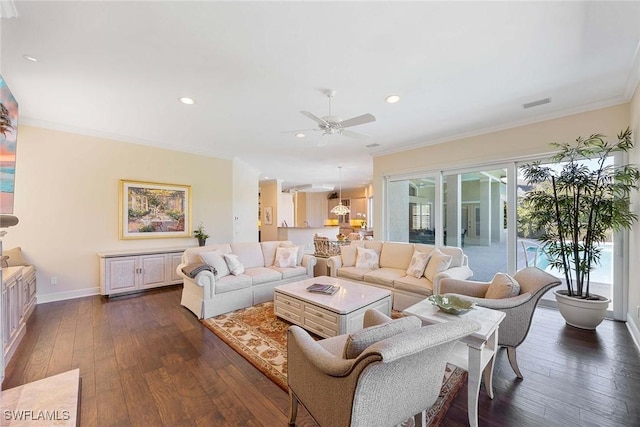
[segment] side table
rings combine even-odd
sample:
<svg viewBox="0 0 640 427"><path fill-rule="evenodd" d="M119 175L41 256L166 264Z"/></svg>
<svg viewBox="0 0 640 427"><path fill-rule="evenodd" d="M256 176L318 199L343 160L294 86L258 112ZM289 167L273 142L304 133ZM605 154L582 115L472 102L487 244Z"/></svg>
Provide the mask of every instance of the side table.
<svg viewBox="0 0 640 427"><path fill-rule="evenodd" d="M503 312L482 307L476 307L462 315L454 315L445 313L426 299L409 307L402 312L406 315L413 315L421 319L424 325L434 324L465 319L474 320L481 324L480 330L458 341L451 353L449 362L468 371L468 415L470 427L478 427L478 399L481 380L481 375L484 374L484 381L488 396L493 399L492 379L498 340L498 333L499 325L506 316Z"/></svg>

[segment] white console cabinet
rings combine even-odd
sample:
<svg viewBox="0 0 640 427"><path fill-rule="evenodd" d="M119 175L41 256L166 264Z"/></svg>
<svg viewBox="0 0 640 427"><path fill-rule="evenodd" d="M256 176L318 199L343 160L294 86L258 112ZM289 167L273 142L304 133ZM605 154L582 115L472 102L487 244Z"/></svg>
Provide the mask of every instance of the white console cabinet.
<svg viewBox="0 0 640 427"><path fill-rule="evenodd" d="M181 283L182 279L176 274L175 270L180 263L182 254L186 248L171 248L167 249L157 249L113 252L107 252L98 254L100 258L100 282L102 295L113 295Z"/></svg>

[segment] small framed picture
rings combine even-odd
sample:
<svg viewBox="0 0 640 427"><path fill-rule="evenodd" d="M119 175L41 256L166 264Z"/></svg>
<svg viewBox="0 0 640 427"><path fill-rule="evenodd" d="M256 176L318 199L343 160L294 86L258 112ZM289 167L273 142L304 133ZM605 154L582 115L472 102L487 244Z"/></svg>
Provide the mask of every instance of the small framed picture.
<svg viewBox="0 0 640 427"><path fill-rule="evenodd" d="M272 225L273 223L273 208L270 206L268 206L264 208L264 224L267 225Z"/></svg>

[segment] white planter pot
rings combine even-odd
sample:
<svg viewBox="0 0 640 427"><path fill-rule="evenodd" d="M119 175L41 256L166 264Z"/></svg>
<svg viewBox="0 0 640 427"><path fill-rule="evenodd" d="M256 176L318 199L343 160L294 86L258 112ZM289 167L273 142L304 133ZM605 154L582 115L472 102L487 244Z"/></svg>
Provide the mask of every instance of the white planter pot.
<svg viewBox="0 0 640 427"><path fill-rule="evenodd" d="M567 324L579 328L593 330L604 320L611 299L599 295L591 294L592 298L597 296L598 300L587 300L566 296L567 290L556 290L554 292L558 306L560 312Z"/></svg>

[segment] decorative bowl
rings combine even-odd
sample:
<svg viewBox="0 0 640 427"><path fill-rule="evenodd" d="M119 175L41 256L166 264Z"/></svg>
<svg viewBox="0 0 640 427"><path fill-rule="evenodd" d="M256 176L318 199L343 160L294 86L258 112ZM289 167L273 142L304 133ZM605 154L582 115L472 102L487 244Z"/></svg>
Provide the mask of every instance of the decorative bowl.
<svg viewBox="0 0 640 427"><path fill-rule="evenodd" d="M458 315L466 312L473 308L474 303L470 301L454 296L450 296L432 295L428 299L431 303L437 306L446 313L451 314Z"/></svg>

